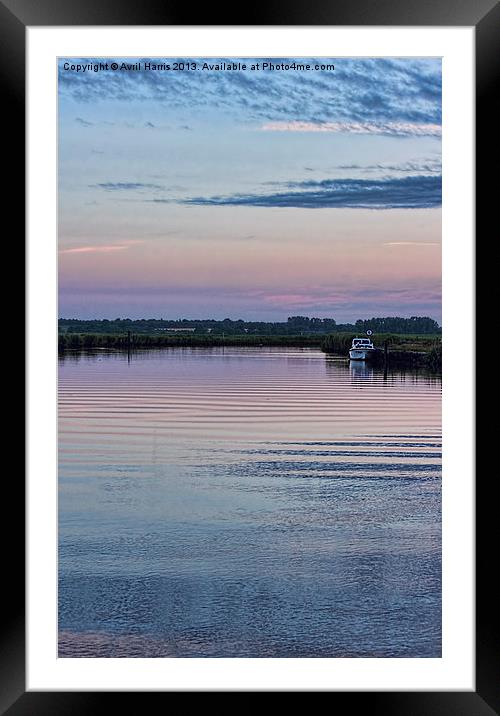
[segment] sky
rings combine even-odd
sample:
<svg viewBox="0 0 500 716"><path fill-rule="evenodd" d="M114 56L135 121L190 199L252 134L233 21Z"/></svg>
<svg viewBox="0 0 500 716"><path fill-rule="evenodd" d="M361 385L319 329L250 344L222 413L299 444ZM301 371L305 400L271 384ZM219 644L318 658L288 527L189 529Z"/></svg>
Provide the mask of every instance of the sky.
<svg viewBox="0 0 500 716"><path fill-rule="evenodd" d="M293 315L330 317L342 322L375 316L430 316L441 323L441 59L257 58L63 58L59 60L58 183L59 316L67 318L223 318L278 321ZM281 69L295 61L312 69ZM170 69L148 69L147 63L170 65ZM240 63L239 70L220 67L222 63ZM184 63L184 69L174 70L174 62Z"/></svg>

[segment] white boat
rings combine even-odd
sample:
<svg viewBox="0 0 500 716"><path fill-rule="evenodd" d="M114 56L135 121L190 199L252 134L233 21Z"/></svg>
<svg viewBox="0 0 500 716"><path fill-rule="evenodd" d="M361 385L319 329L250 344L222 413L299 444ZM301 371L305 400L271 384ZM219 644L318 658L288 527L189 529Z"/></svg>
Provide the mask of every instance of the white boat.
<svg viewBox="0 0 500 716"><path fill-rule="evenodd" d="M351 349L349 351L349 356L351 360L367 360L376 350L371 339L367 338L361 338L355 337L352 341Z"/></svg>

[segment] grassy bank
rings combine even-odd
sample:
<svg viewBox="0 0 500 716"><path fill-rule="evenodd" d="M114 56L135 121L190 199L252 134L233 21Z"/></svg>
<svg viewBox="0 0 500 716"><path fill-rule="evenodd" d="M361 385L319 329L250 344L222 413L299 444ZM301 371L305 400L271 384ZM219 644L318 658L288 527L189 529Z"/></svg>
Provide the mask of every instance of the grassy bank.
<svg viewBox="0 0 500 716"><path fill-rule="evenodd" d="M437 335L412 335L390 334L378 334L371 337L376 348L383 348L386 342L390 351L412 351L428 353L434 349L441 346L441 336ZM367 337L360 333L336 333L326 336L322 344L322 349L324 352L340 354L347 354L354 337Z"/></svg>
<svg viewBox="0 0 500 716"><path fill-rule="evenodd" d="M127 334L75 333L69 334L59 334L58 344L59 352L89 350L102 348L118 350L137 349L187 347L211 347L236 346L257 347L261 346L288 347L321 347L324 337L320 335L298 336L278 336L232 335L228 336L216 335L168 335L162 334L158 335L130 334L130 343Z"/></svg>
<svg viewBox="0 0 500 716"><path fill-rule="evenodd" d="M360 333L333 333L327 336L317 335L236 335L156 334L128 334L78 333L59 333L59 353L84 351L96 349L121 350L153 349L157 348L234 347L303 347L320 348L323 352L347 357L353 338ZM388 363L396 366L423 367L436 372L441 371L441 337L437 335L418 335L380 334L372 338L376 347L382 349L387 342ZM383 349L374 358L374 363L383 364L385 359Z"/></svg>
<svg viewBox="0 0 500 716"><path fill-rule="evenodd" d="M384 365L385 361L390 365L397 367L425 368L433 372L441 372L441 337L437 335L433 336L425 335L413 335L382 334L372 337L375 347L379 349L373 357L372 362L378 365ZM333 334L326 337L321 347L324 352L334 354L347 356L353 339L357 334L351 333ZM384 352L387 345L387 353Z"/></svg>

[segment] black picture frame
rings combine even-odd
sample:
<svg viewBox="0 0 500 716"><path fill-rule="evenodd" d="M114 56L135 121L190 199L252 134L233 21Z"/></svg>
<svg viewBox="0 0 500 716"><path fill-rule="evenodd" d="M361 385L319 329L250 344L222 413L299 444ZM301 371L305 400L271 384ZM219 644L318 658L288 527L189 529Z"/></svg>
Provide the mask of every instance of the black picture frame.
<svg viewBox="0 0 500 716"><path fill-rule="evenodd" d="M12 229L19 246L25 245L21 237L24 213L21 187L25 186L25 28L37 26L119 25L212 26L224 25L451 26L474 26L476 35L476 164L477 168L476 195L477 235L486 243L486 223L494 201L495 182L490 179L491 154L498 128L498 110L495 106L498 71L498 29L500 25L500 6L495 0L433 0L432 4L411 0L341 0L333 4L323 0L293 0L282 6L272 0L263 5L224 5L213 3L198 6L193 24L193 7L156 0L72 0L0 0L0 72L4 98L5 141L16 149L15 160L9 163L9 174L5 204L16 218ZM500 712L497 598L489 576L496 567L490 545L495 545L496 505L489 495L489 486L478 479L476 487L476 691L404 692L330 692L331 705L345 712L357 707L370 714L413 716L440 714L487 716ZM146 711L144 696L165 694L150 692L74 692L26 691L25 681L24 544L24 482L13 472L8 476L10 492L3 507L13 519L4 521L4 577L0 651L0 713L10 716L72 714L92 714L120 706L114 700L126 698L126 705ZM477 305L485 309L485 301L481 304L482 290L478 289ZM482 322L478 314L478 331Z"/></svg>

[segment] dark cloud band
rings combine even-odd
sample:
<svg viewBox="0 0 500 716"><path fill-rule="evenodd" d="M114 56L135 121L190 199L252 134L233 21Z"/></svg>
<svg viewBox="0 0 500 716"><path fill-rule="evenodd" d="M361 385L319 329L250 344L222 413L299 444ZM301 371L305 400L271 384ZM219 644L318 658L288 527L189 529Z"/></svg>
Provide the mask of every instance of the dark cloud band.
<svg viewBox="0 0 500 716"><path fill-rule="evenodd" d="M353 179L294 182L283 185L292 191L285 191L268 194L255 194L190 198L179 202L184 204L206 206L243 206L266 207L307 208L313 209L328 208L410 209L440 207L442 199L442 182L440 176L412 176L401 178L394 178L378 180L361 180Z"/></svg>

